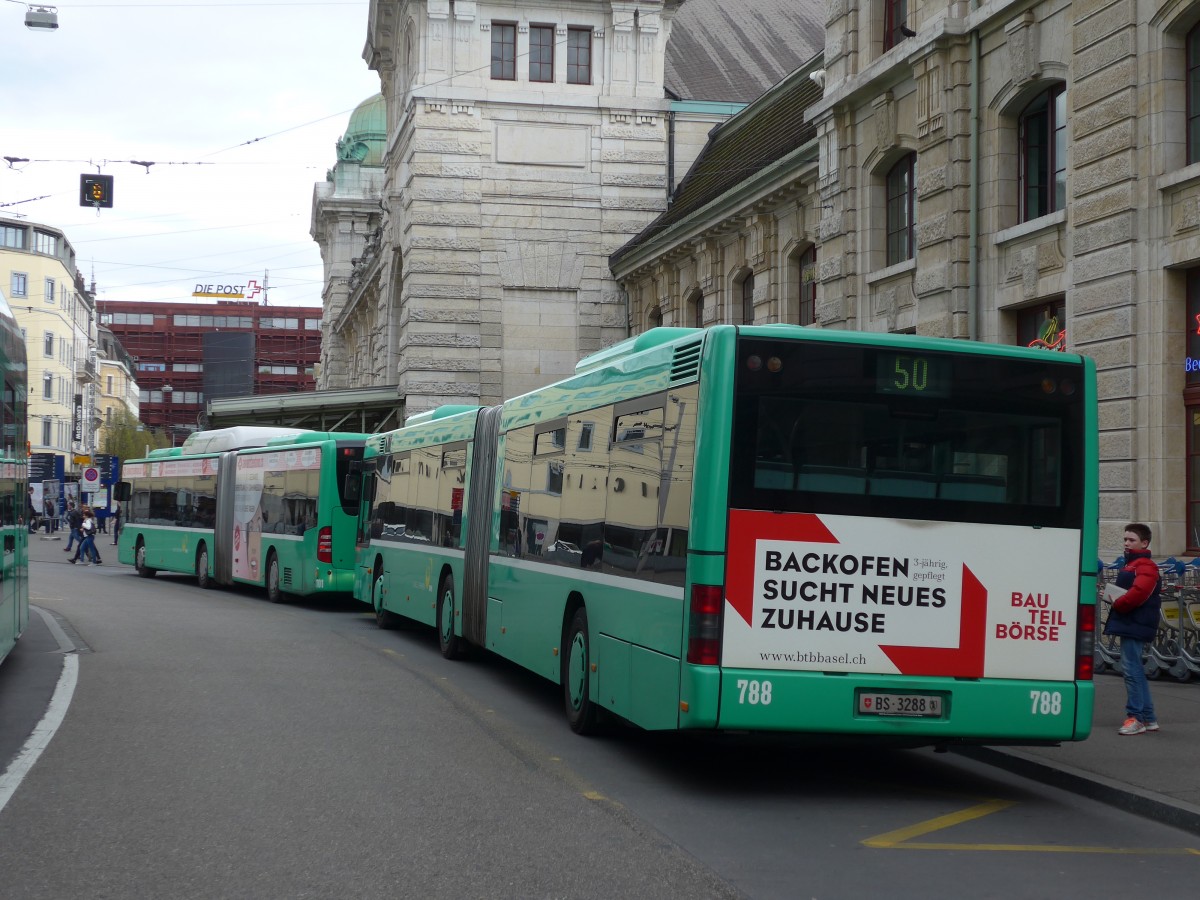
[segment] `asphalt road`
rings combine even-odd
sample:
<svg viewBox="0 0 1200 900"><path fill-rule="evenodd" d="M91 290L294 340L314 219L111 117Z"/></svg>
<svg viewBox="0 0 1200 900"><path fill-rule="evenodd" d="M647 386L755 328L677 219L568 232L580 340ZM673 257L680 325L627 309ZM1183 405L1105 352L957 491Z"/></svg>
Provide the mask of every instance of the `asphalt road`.
<svg viewBox="0 0 1200 900"><path fill-rule="evenodd" d="M78 683L62 726L0 814L0 894L7 898L122 897L572 897L1108 897L1151 884L1191 884L1200 868L1197 837L964 759L921 751L873 751L734 737L717 740L619 730L598 739L579 739L564 725L557 688L484 653L460 664L444 661L429 630L385 632L355 603L271 605L253 591L202 591L186 577L138 578L126 567L33 563L33 597L80 643ZM62 656L49 644L24 647L21 665L0 667L0 713L17 709L32 690L20 677ZM0 724L0 752L13 741L11 715Z"/></svg>

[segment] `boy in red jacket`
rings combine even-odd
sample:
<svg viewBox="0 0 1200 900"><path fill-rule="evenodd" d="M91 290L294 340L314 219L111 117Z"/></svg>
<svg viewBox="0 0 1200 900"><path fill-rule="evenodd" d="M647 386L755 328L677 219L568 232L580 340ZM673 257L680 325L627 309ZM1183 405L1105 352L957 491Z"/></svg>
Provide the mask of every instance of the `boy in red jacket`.
<svg viewBox="0 0 1200 900"><path fill-rule="evenodd" d="M1126 525L1124 534L1125 564L1115 579L1116 586L1126 591L1114 601L1103 633L1121 637L1121 661L1127 693L1126 719L1119 730L1120 735L1136 735L1159 730L1142 659L1145 644L1154 640L1159 621L1161 581L1158 565L1153 561L1149 547L1152 535L1150 528L1140 522Z"/></svg>

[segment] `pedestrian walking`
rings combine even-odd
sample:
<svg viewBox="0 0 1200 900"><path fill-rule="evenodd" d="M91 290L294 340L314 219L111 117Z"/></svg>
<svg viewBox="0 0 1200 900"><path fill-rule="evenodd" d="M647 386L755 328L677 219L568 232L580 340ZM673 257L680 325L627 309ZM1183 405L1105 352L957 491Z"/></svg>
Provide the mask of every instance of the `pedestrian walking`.
<svg viewBox="0 0 1200 900"><path fill-rule="evenodd" d="M1127 695L1126 718L1119 730L1120 735L1137 735L1160 730L1142 660L1145 644L1154 640L1159 622L1161 599L1161 576L1157 565L1151 557L1150 545L1152 537L1151 529L1142 523L1130 523L1124 528L1124 566L1116 575L1115 586L1125 592L1114 599L1104 630L1105 634L1120 637L1122 667Z"/></svg>
<svg viewBox="0 0 1200 900"><path fill-rule="evenodd" d="M73 547L82 541L83 537L81 532L82 518L80 509L75 505L73 501L68 501L67 505L66 520L67 526L69 533L67 545L64 548L64 552L71 552Z"/></svg>
<svg viewBox="0 0 1200 900"><path fill-rule="evenodd" d="M45 532L48 536L50 534L54 525L54 521L56 513L54 500L48 496L44 499L43 506Z"/></svg>
<svg viewBox="0 0 1200 900"><path fill-rule="evenodd" d="M82 539L75 556L69 561L74 564L82 557L86 560L90 559L92 564L101 565L102 561L95 545L96 521L91 509L85 506L81 510L82 519L80 529Z"/></svg>
<svg viewBox="0 0 1200 900"><path fill-rule="evenodd" d="M121 525L121 508L120 503L118 503L112 517L113 521L113 545L116 546L118 542Z"/></svg>

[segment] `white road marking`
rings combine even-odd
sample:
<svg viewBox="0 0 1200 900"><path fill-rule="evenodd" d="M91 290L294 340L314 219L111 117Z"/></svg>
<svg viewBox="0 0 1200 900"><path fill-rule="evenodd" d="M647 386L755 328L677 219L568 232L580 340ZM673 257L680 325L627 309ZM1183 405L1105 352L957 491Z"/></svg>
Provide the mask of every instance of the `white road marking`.
<svg viewBox="0 0 1200 900"><path fill-rule="evenodd" d="M73 653L63 656L63 668L53 696L43 717L9 767L0 778L0 812L4 809L7 803L50 742L63 721L70 704L78 679L78 656Z"/></svg>

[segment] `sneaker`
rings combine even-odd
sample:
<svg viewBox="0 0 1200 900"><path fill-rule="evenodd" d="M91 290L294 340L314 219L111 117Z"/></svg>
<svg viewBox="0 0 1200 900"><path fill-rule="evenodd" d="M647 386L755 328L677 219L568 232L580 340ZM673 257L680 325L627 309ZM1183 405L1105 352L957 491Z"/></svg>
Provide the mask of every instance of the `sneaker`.
<svg viewBox="0 0 1200 900"><path fill-rule="evenodd" d="M102 565L102 560L101 560L97 558L93 561L94 565Z"/></svg>
<svg viewBox="0 0 1200 900"><path fill-rule="evenodd" d="M74 558L72 558L68 560L71 564L75 564L79 561L78 560Z"/></svg>
<svg viewBox="0 0 1200 900"><path fill-rule="evenodd" d="M1124 723L1118 731L1119 735L1137 735L1145 733L1147 730L1146 726L1135 718L1131 717L1126 719Z"/></svg>
<svg viewBox="0 0 1200 900"><path fill-rule="evenodd" d="M1157 732L1161 729L1157 721L1148 721L1144 723L1144 730L1147 732Z"/></svg>

